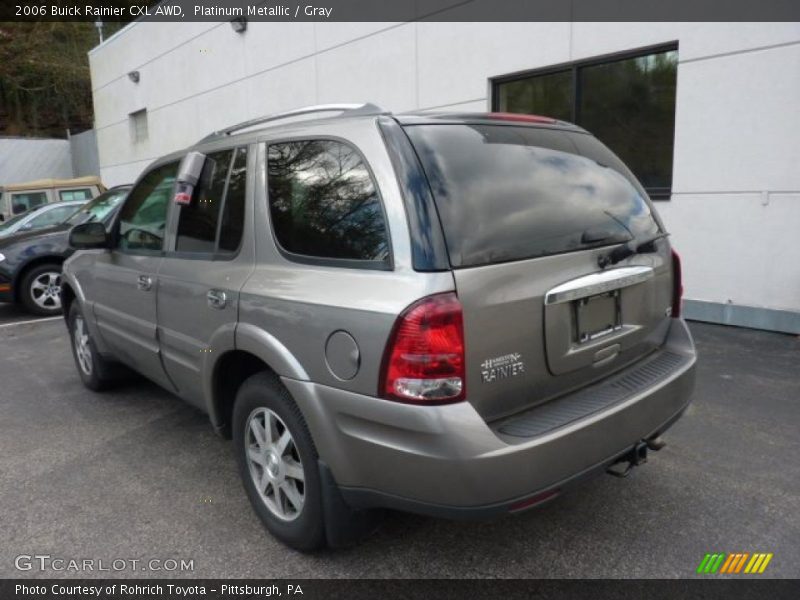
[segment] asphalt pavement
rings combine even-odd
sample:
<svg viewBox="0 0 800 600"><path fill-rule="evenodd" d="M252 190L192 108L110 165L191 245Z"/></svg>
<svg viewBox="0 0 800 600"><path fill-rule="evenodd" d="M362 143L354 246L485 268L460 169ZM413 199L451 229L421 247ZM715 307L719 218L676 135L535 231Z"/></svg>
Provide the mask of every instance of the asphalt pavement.
<svg viewBox="0 0 800 600"><path fill-rule="evenodd" d="M706 552L767 552L775 554L763 577L800 577L800 337L697 323L691 325L699 351L697 389L689 411L665 436L668 445L625 480L602 476L538 509L488 522L453 522L391 512L379 530L355 548L304 555L288 549L266 534L250 507L237 476L230 443L214 435L205 416L154 385L137 378L114 391L98 394L85 390L76 374L62 319L28 322L31 318L4 307L0 315L0 577L292 577L691 577ZM169 559L194 561L192 571L152 572L126 566L123 571L16 570L19 555L95 561Z"/></svg>

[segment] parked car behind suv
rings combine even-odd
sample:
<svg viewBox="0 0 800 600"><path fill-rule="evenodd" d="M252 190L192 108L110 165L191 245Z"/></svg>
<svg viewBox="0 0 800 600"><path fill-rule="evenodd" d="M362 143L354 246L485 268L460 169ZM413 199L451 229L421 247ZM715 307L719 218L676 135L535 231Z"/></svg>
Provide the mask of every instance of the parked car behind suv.
<svg viewBox="0 0 800 600"><path fill-rule="evenodd" d="M73 252L68 243L69 231L74 225L87 222L96 222L104 226L108 225L130 186L118 186L87 202L74 206L70 217L57 225L32 231L23 231L0 239L0 302L12 302L20 304L28 312L38 315L55 315L61 312L60 287L62 262Z"/></svg>
<svg viewBox="0 0 800 600"><path fill-rule="evenodd" d="M65 263L62 296L78 372L86 386L97 391L113 382L115 362L129 366L208 413L216 431L232 437L244 488L258 516L279 540L303 550L344 543L372 525L373 509L386 507L445 517L487 517L520 511L556 497L585 475L611 468L621 475L664 444L659 436L684 412L694 383L695 349L681 312L680 264L648 196L624 164L593 136L575 125L542 117L501 114L393 115L366 105L313 107L240 124L153 163L134 186L109 233L91 223L73 228L71 242L79 251ZM284 118L335 110L341 115L287 123Z"/></svg>
<svg viewBox="0 0 800 600"><path fill-rule="evenodd" d="M68 201L42 205L22 214L0 223L0 238L8 237L19 232L30 232L62 224L83 205L85 201Z"/></svg>

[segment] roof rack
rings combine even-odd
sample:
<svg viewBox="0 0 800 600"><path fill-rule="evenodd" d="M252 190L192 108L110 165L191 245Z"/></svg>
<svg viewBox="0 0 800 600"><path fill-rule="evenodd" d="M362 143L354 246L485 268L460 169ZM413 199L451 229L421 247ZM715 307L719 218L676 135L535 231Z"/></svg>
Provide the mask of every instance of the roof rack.
<svg viewBox="0 0 800 600"><path fill-rule="evenodd" d="M363 103L361 104L326 104L309 106L256 118L214 132L202 139L200 143L224 136L228 136L236 132L250 127L293 117L324 112L342 112L344 116L363 116L385 114L389 112L372 103Z"/></svg>

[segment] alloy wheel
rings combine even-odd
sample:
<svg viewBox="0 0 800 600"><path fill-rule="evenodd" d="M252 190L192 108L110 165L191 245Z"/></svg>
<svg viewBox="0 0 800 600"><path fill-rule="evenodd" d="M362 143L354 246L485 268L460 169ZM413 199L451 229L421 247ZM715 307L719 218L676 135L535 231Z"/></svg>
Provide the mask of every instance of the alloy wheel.
<svg viewBox="0 0 800 600"><path fill-rule="evenodd" d="M262 407L254 410L248 418L245 434L244 447L252 480L262 500L273 515L284 521L293 521L301 514L305 500L305 475L299 452L290 431L281 418L272 410Z"/></svg>
<svg viewBox="0 0 800 600"><path fill-rule="evenodd" d="M92 372L92 351L89 341L89 337L83 317L79 315L75 318L74 325L73 340L77 361L79 366L85 375L91 376Z"/></svg>
<svg viewBox="0 0 800 600"><path fill-rule="evenodd" d="M61 277L60 273L53 271L47 271L37 276L32 282L30 288L30 295L35 304L41 308L50 311L60 309L61 307L60 289L61 285Z"/></svg>

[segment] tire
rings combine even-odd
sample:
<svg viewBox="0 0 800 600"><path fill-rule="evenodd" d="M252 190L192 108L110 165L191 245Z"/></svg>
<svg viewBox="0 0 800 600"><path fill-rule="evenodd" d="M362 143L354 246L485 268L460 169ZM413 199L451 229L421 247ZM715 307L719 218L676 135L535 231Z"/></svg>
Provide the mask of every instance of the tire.
<svg viewBox="0 0 800 600"><path fill-rule="evenodd" d="M58 263L45 263L34 267L24 274L21 281L20 300L26 311L36 315L49 316L60 314L62 310L60 295L60 288L62 265Z"/></svg>
<svg viewBox="0 0 800 600"><path fill-rule="evenodd" d="M256 513L271 534L285 544L297 550L307 552L322 548L326 545L321 482L317 463L318 455L306 423L289 393L272 373L262 372L249 377L241 386L236 396L233 418L233 438L237 463L245 490ZM269 435L266 427L269 422ZM284 436L288 431L289 439Z"/></svg>
<svg viewBox="0 0 800 600"><path fill-rule="evenodd" d="M100 356L91 337L78 301L74 300L71 304L68 317L68 323L72 352L77 371L84 385L91 390L98 391L110 388L120 377L118 365Z"/></svg>

